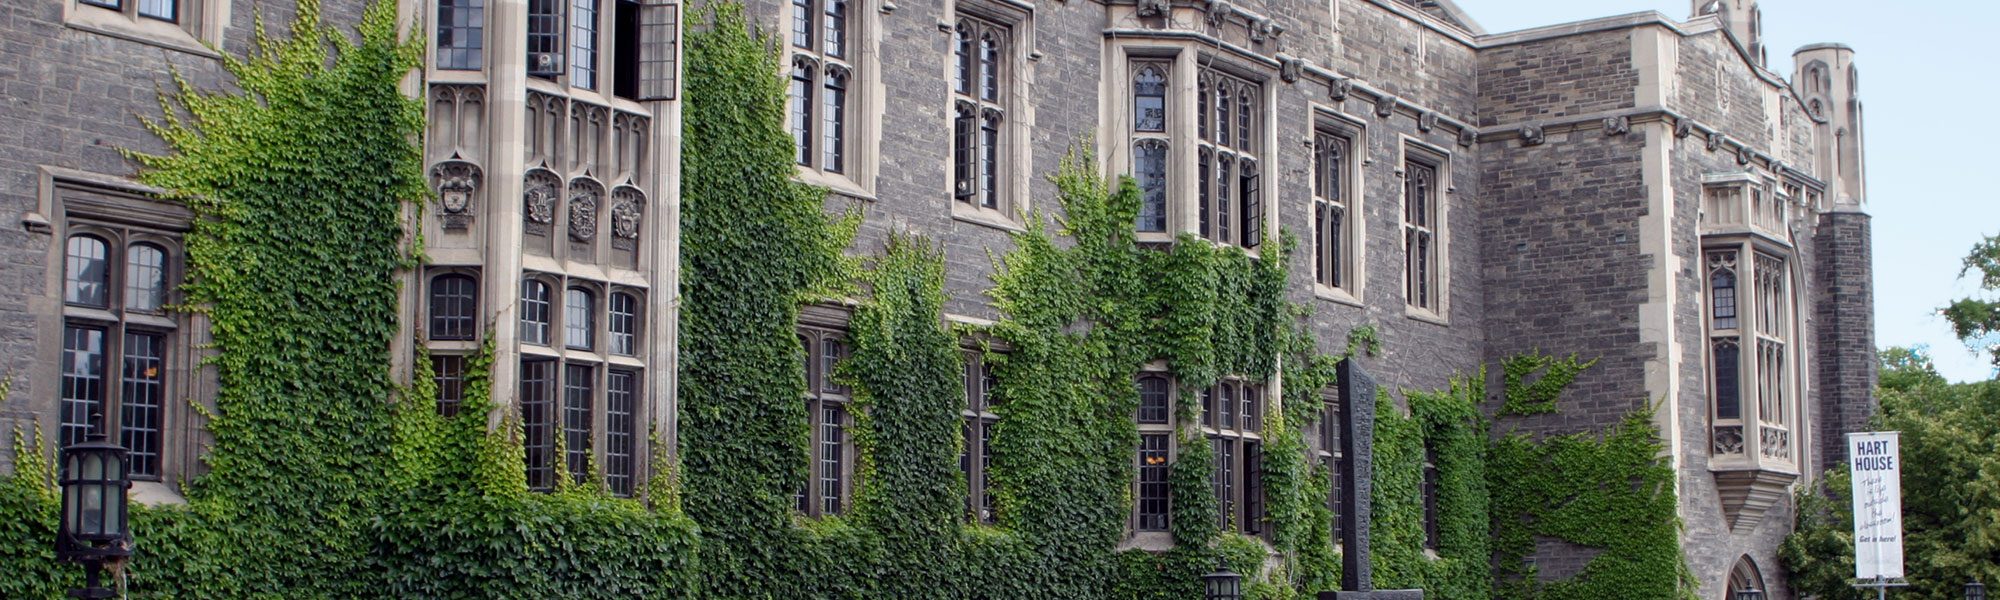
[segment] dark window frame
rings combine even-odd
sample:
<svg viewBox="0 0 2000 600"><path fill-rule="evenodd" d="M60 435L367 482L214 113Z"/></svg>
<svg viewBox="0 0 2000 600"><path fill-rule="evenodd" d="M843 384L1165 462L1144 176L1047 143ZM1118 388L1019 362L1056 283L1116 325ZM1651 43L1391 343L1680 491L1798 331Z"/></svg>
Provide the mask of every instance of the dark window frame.
<svg viewBox="0 0 2000 600"><path fill-rule="evenodd" d="M1411 152L1404 156L1402 224L1404 260L1405 299L1408 306L1441 315L1444 295L1441 259L1443 252L1440 188L1443 184L1441 177L1446 171L1444 160Z"/></svg>
<svg viewBox="0 0 2000 600"><path fill-rule="evenodd" d="M64 280L60 294L64 309L60 375L57 397L57 447L80 443L92 430L104 433L128 448L128 470L134 480L163 481L169 473L167 458L180 450L184 440L169 441L169 413L174 411L179 373L170 367L178 361L177 352L184 349L180 333L187 323L183 313L169 310L175 301L184 256L178 232L81 217L67 219L61 242ZM141 292L157 293L156 306L132 306L134 248L159 252L159 264L155 267L159 289ZM96 262L91 299L76 298L78 276L85 274L72 265L78 257ZM99 256L77 257L72 245L82 239L98 245ZM95 344L88 348L72 347L81 334L94 334Z"/></svg>
<svg viewBox="0 0 2000 600"><path fill-rule="evenodd" d="M441 270L433 273L428 280L427 285L425 322L427 339L434 341L469 341L478 339L479 298L480 290L477 277L467 272L455 270Z"/></svg>
<svg viewBox="0 0 2000 600"><path fill-rule="evenodd" d="M1264 103L1264 82L1205 66L1197 75L1198 143L1197 211L1199 215L1197 234L1216 243L1251 249L1260 247L1264 233L1262 175L1262 143L1269 120Z"/></svg>
<svg viewBox="0 0 2000 600"><path fill-rule="evenodd" d="M850 390L835 381L834 369L850 352L846 333L832 328L801 326L798 333L804 347L807 386L802 400L808 415L809 439L807 480L796 497L799 510L810 518L844 514L848 508L852 490L853 452L851 435Z"/></svg>
<svg viewBox="0 0 2000 600"><path fill-rule="evenodd" d="M854 42L861 39L858 18L865 13L858 4L847 0L794 0L791 5L791 32L785 46L792 56L794 87L803 84L808 94L791 93L792 132L795 138L798 167L839 175L851 170L850 158L857 155L853 133L856 127L855 92L863 87L857 78ZM800 119L809 125L801 128Z"/></svg>
<svg viewBox="0 0 2000 600"><path fill-rule="evenodd" d="M1352 150L1357 135L1340 129L1321 126L1315 130L1313 156L1314 239L1315 281L1325 287L1350 291L1354 288L1356 267L1353 249L1356 239L1354 195L1350 190L1353 183Z"/></svg>
<svg viewBox="0 0 2000 600"><path fill-rule="evenodd" d="M485 0L438 0L436 4L434 39L436 56L435 65L439 70L455 70L478 71L483 69L485 17Z"/></svg>
<svg viewBox="0 0 2000 600"><path fill-rule="evenodd" d="M1218 509L1218 525L1224 529L1254 536L1267 536L1272 532L1267 525L1267 500L1262 479L1263 440L1260 429L1269 407L1264 386L1236 377L1227 377L1202 390L1203 409L1202 432L1211 445L1215 468L1211 474L1211 484ZM1211 410L1217 413L1214 418L1208 417Z"/></svg>
<svg viewBox="0 0 2000 600"><path fill-rule="evenodd" d="M998 516L997 496L992 492L992 437L999 420L998 415L993 412L998 381L995 373L981 351L971 350L964 353L965 403L961 410L963 444L960 459L961 474L966 478L967 490L965 508L968 521L979 524L995 524Z"/></svg>

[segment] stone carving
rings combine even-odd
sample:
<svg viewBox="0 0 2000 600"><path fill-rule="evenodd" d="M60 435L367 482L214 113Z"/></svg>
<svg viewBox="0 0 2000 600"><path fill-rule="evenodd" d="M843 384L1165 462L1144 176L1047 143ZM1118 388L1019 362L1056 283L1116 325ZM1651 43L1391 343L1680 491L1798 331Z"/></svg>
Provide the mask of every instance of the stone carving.
<svg viewBox="0 0 2000 600"><path fill-rule="evenodd" d="M1521 128L1520 135L1523 141L1523 146L1535 146L1543 144L1546 140L1546 136L1542 127L1537 125L1526 125Z"/></svg>
<svg viewBox="0 0 2000 600"><path fill-rule="evenodd" d="M470 210L482 178L482 172L476 164L460 160L447 160L434 165L430 173L435 191L439 197L441 225L448 230L462 230L467 228L473 219Z"/></svg>
<svg viewBox="0 0 2000 600"><path fill-rule="evenodd" d="M615 188L612 193L612 206L610 211L612 240L614 247L623 250L634 247L639 236L642 223L645 199L643 192L634 187L628 185Z"/></svg>
<svg viewBox="0 0 2000 600"><path fill-rule="evenodd" d="M1713 437L1712 454L1743 454L1743 443L1742 426L1719 426L1714 428Z"/></svg>
<svg viewBox="0 0 2000 600"><path fill-rule="evenodd" d="M1398 100L1394 97L1385 95L1378 98L1376 103L1375 114L1381 118L1389 118L1393 113Z"/></svg>
<svg viewBox="0 0 2000 600"><path fill-rule="evenodd" d="M1685 119L1681 119L1676 122L1674 134L1677 139L1683 139L1689 137L1693 132L1693 125L1692 121Z"/></svg>
<svg viewBox="0 0 2000 600"><path fill-rule="evenodd" d="M1418 123L1419 130L1426 133L1430 132L1435 128L1439 121L1439 115L1434 111L1425 111L1419 116Z"/></svg>
<svg viewBox="0 0 2000 600"><path fill-rule="evenodd" d="M1611 136L1623 135L1629 133L1630 129L1630 122L1628 116L1619 116L1607 117L1603 122L1603 127L1606 135Z"/></svg>
<svg viewBox="0 0 2000 600"><path fill-rule="evenodd" d="M568 207L568 227L570 238L578 242L588 242L595 238L598 228L598 207L603 187L590 179L580 179L572 181L569 192Z"/></svg>
<svg viewBox="0 0 2000 600"><path fill-rule="evenodd" d="M1166 16L1170 9L1168 0L1138 0L1137 5L1137 15L1141 17L1157 17Z"/></svg>
<svg viewBox="0 0 2000 600"><path fill-rule="evenodd" d="M1719 132L1709 132L1706 143L1706 149L1711 152L1718 150L1722 142L1724 136Z"/></svg>
<svg viewBox="0 0 2000 600"><path fill-rule="evenodd" d="M1282 80L1286 83L1295 83L1302 77L1303 71L1303 60L1295 57L1286 59L1281 63L1280 70L1280 75Z"/></svg>
<svg viewBox="0 0 2000 600"><path fill-rule="evenodd" d="M1739 165L1747 165L1751 162L1753 157L1750 147L1738 145L1737 150L1737 154L1736 159Z"/></svg>
<svg viewBox="0 0 2000 600"><path fill-rule="evenodd" d="M1235 12L1227 0L1207 0L1204 6L1207 23L1211 26L1221 26Z"/></svg>
<svg viewBox="0 0 2000 600"><path fill-rule="evenodd" d="M553 172L543 169L531 169L524 178L523 203L524 233L545 236L549 235L554 216L553 211L560 194L560 181Z"/></svg>
<svg viewBox="0 0 2000 600"><path fill-rule="evenodd" d="M1278 36L1283 32L1284 28L1276 23L1274 19L1265 17L1252 23L1250 27L1251 40L1256 43L1262 43Z"/></svg>
<svg viewBox="0 0 2000 600"><path fill-rule="evenodd" d="M1781 428L1765 426L1760 428L1760 452L1763 456L1772 458L1789 459L1791 455L1789 432Z"/></svg>
<svg viewBox="0 0 2000 600"><path fill-rule="evenodd" d="M1460 129L1457 137L1459 145L1463 147L1470 147L1478 143L1478 139L1479 135L1477 131L1468 127Z"/></svg>
<svg viewBox="0 0 2000 600"><path fill-rule="evenodd" d="M1337 102L1343 101L1347 98L1352 87L1352 82L1349 78L1335 77L1329 81L1328 88L1328 100Z"/></svg>

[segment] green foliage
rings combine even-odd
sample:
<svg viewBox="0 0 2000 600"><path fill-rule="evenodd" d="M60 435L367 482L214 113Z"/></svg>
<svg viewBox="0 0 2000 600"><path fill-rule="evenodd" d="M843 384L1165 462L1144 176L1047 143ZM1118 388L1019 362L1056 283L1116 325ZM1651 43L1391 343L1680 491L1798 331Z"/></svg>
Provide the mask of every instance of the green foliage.
<svg viewBox="0 0 2000 600"><path fill-rule="evenodd" d="M1962 341L1987 353L1996 367L2000 367L2000 299L1994 296L2000 292L2000 236L1989 236L1977 244L1964 259L1960 277L1972 272L1978 274L1981 294L1959 299L1946 306L1941 312L1952 325L1956 336Z"/></svg>
<svg viewBox="0 0 2000 600"><path fill-rule="evenodd" d="M1580 361L1575 353L1563 358L1537 352L1512 356L1502 362L1506 398L1501 409L1501 414L1522 415L1555 413L1557 396L1582 372L1595 364L1596 360ZM1542 374L1530 383L1527 379L1537 373Z"/></svg>
<svg viewBox="0 0 2000 600"><path fill-rule="evenodd" d="M0 576L0 598L54 598L63 596L70 587L81 584L81 570L56 562L53 545L57 525L58 499L53 463L48 460L49 451L40 430L36 428L30 433L19 430L11 432L15 471L9 475L0 475L0 564L7 565L6 573ZM5 402L4 386L0 386L0 404Z"/></svg>
<svg viewBox="0 0 2000 600"><path fill-rule="evenodd" d="M1601 436L1582 434L1547 438L1537 442L1520 433L1501 437L1492 443L1487 466L1490 481L1503 483L1490 488L1498 582L1495 597L1507 599L1574 600L1613 597L1658 598L1692 598L1694 584L1682 558L1673 482L1676 472L1660 458L1664 448L1646 415L1635 413ZM1537 538L1548 538L1602 550L1575 577L1540 583L1535 567L1526 560L1535 551Z"/></svg>
<svg viewBox="0 0 2000 600"><path fill-rule="evenodd" d="M2000 380L1953 385L1937 374L1922 351L1894 348L1883 350L1877 430L1901 431L1905 572L1910 586L1894 592L1897 596L1925 600L1957 599L1964 581L1975 579L1991 584L2000 580L2000 449L2000 423L1992 416L2000 412ZM1797 526L1781 556L1802 590L1832 598L1853 597L1846 587L1853 574L1852 523L1849 483L1843 473L1832 473L1811 497L1802 497Z"/></svg>

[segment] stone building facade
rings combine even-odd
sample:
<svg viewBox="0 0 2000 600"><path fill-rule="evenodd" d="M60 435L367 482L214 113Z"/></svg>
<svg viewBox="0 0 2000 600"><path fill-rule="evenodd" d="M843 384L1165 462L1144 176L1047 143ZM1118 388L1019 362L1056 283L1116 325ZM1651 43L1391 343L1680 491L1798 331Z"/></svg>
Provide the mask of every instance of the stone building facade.
<svg viewBox="0 0 2000 600"><path fill-rule="evenodd" d="M1705 599L1748 585L1789 597L1774 551L1791 524L1789 492L1840 457L1843 434L1866 424L1875 372L1862 119L1853 50L1835 44L1800 48L1788 74L1768 64L1755 3L1697 1L1682 19L1652 12L1489 34L1448 0L1070 0L748 0L749 9L779 37L801 180L829 187L828 211L865 210L855 253L873 253L893 231L926 234L945 248L949 318L975 324L998 317L987 298L993 262L1032 215L1058 211L1047 175L1070 148L1089 143L1109 174L1133 174L1146 194L1139 237L1164 242L1181 232L1263 253L1264 233L1298 235L1289 300L1309 307L1322 350L1338 351L1353 327L1374 326L1383 348L1367 365L1387 389L1431 389L1511 355L1538 350L1598 358L1551 415L1498 418L1500 429L1542 435L1601 431L1635 411L1650 411L1677 470L1684 548ZM425 167L438 194L423 223L432 264L407 276L401 373L413 373L419 344L427 348L448 397L463 356L494 337L496 401L527 421L530 484L596 463L616 488L644 479L648 422L673 440L679 177L679 5L665 0L404 0L402 12L429 40L425 71L407 89L430 105ZM200 412L186 407L213 397L200 365L202 322L170 311L186 210L154 199L116 149L162 150L134 116L156 112L154 89L173 67L206 89L225 86L214 49L239 55L249 48L254 14L285 24L289 4L232 0L30 0L0 8L0 80L9 100L0 155L0 282L0 370L13 376L0 427L32 424L68 436L102 410L107 428L156 456L142 500L174 502L173 482L199 471ZM808 513L835 511L853 484L839 448L844 414L814 410L817 480L799 500ZM801 335L815 361L839 359L844 310L813 307ZM1534 557L1546 577L1578 571L1593 551L1546 543ZM327 0L329 21L353 23L361 2ZM1245 385L1226 393L1276 395L1276 386ZM1138 530L1132 545L1149 548L1164 539Z"/></svg>

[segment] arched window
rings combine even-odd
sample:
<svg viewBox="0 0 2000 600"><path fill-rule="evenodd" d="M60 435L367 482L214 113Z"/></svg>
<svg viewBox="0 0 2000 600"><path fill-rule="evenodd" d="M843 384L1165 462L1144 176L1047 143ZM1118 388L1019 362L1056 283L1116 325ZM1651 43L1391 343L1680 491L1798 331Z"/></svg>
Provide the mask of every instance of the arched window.
<svg viewBox="0 0 2000 600"><path fill-rule="evenodd" d="M166 285L166 253L160 246L149 243L137 243L127 248L126 292L124 303L128 310L147 312L158 312L165 303Z"/></svg>
<svg viewBox="0 0 2000 600"><path fill-rule="evenodd" d="M550 313L550 289L547 283L537 279L529 278L523 280L521 306L521 338L523 342L540 345L549 344Z"/></svg>
<svg viewBox="0 0 2000 600"><path fill-rule="evenodd" d="M1732 568L1727 582L1725 598L1733 600L1738 597L1739 593L1747 590L1768 591L1765 587L1760 570L1749 556L1743 555Z"/></svg>
<svg viewBox="0 0 2000 600"><path fill-rule="evenodd" d="M838 173L844 171L844 144L847 134L845 108L847 103L848 71L843 68L832 68L827 70L825 78L825 89L823 113L823 160L821 168L829 172Z"/></svg>
<svg viewBox="0 0 2000 600"><path fill-rule="evenodd" d="M109 290L107 264L108 247L103 239L89 235L76 235L70 237L67 243L65 266L65 303L101 308L108 307Z"/></svg>
<svg viewBox="0 0 2000 600"><path fill-rule="evenodd" d="M795 143L796 162L801 165L811 165L814 151L813 138L814 67L810 59L799 57L794 60L790 92L792 106L791 127Z"/></svg>
<svg viewBox="0 0 2000 600"><path fill-rule="evenodd" d="M639 314L639 301L636 295L626 292L616 292L610 296L608 309L609 317L609 349L610 353L630 356L637 355L640 325Z"/></svg>
<svg viewBox="0 0 2000 600"><path fill-rule="evenodd" d="M1134 129L1141 132L1166 132L1167 114L1165 104L1167 80L1161 65L1144 64L1138 70L1134 78Z"/></svg>
<svg viewBox="0 0 2000 600"><path fill-rule="evenodd" d="M431 340L474 340L478 297L476 281L469 275L454 273L437 275L432 279L428 303L429 321L428 332Z"/></svg>
<svg viewBox="0 0 2000 600"><path fill-rule="evenodd" d="M594 346L594 296L589 290L573 287L567 289L564 298L564 343L567 348L583 350L591 350Z"/></svg>

